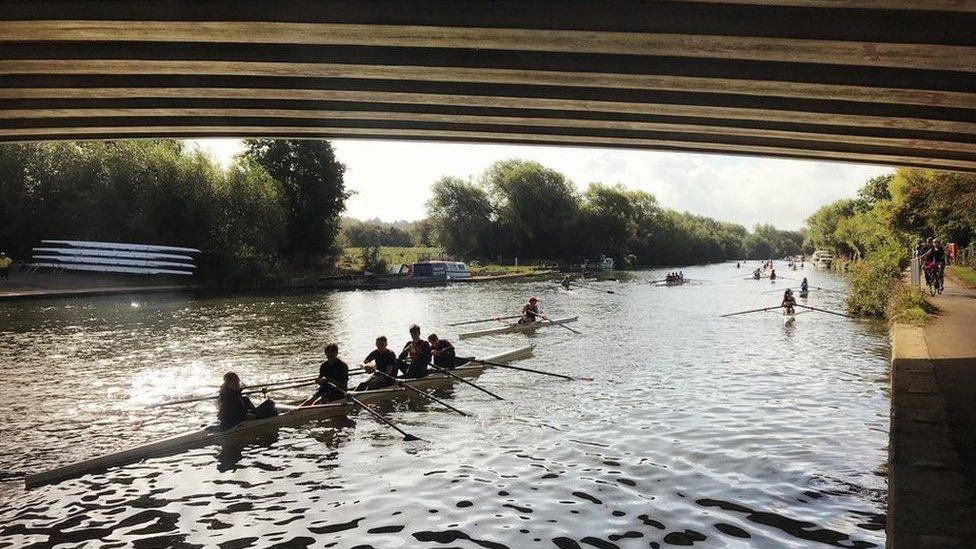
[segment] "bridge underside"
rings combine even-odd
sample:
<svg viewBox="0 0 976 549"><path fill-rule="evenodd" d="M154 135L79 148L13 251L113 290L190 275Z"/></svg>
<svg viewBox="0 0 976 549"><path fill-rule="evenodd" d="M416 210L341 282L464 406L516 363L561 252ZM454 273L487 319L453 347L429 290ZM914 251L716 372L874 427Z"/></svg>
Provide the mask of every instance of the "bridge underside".
<svg viewBox="0 0 976 549"><path fill-rule="evenodd" d="M976 171L976 0L795 0L738 0L725 3L636 1L277 1L203 3L178 1L42 1L0 3L0 141L18 141L144 137L270 136L434 140L637 148L809 158Z"/></svg>

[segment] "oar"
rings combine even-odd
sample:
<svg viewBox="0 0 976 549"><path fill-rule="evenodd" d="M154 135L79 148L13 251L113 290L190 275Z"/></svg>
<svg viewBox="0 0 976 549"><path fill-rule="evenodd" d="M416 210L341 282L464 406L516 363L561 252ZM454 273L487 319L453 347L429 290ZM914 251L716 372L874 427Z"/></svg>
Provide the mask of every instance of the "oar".
<svg viewBox="0 0 976 549"><path fill-rule="evenodd" d="M749 310L731 313L720 315L720 317L728 317L745 314L759 312L763 312L768 310L777 309L781 306L774 306L772 307L766 307L758 309Z"/></svg>
<svg viewBox="0 0 976 549"><path fill-rule="evenodd" d="M762 291L761 293L769 293L784 292L786 289L797 290L798 292L799 288L797 287L790 287L786 288L779 288L771 290Z"/></svg>
<svg viewBox="0 0 976 549"><path fill-rule="evenodd" d="M856 317L846 314L818 308L810 306L799 304L795 305L801 307L815 311L831 314L848 318L856 318Z"/></svg>
<svg viewBox="0 0 976 549"><path fill-rule="evenodd" d="M512 316L494 317L491 318L475 320L458 322L447 324L447 326L458 326L472 324L513 319L521 318L521 315L516 315Z"/></svg>
<svg viewBox="0 0 976 549"><path fill-rule="evenodd" d="M575 284L575 286L593 291L600 292L604 292L610 294L615 294L615 291L609 290L605 290L592 287L585 285L579 284Z"/></svg>
<svg viewBox="0 0 976 549"><path fill-rule="evenodd" d="M243 385L247 389L252 389L272 387L294 383L299 383L318 379L318 375L313 377L301 378L292 378L268 383L249 385ZM349 370L349 375L363 373L363 368L357 368Z"/></svg>
<svg viewBox="0 0 976 549"><path fill-rule="evenodd" d="M523 367L513 366L505 364L482 360L472 357L468 358L464 357L458 357L459 359L489 365L496 367L528 372L560 378L568 380L574 380L593 381L593 378L587 377L577 377L565 375L527 368Z"/></svg>
<svg viewBox="0 0 976 549"><path fill-rule="evenodd" d="M158 405L162 407L170 406L180 404L190 403L208 400L212 400L219 397L219 394L213 394L204 396L186 398L177 400L166 401ZM304 387L314 385L317 378L313 378L312 380L291 385L276 387L275 390L281 390ZM268 388L266 388L243 391L241 395L248 395L258 393L266 393Z"/></svg>
<svg viewBox="0 0 976 549"><path fill-rule="evenodd" d="M535 316L539 316L544 320L550 322L550 324L560 326L578 335L583 335L582 333L561 323L558 324L553 322L552 320L540 312L536 313L530 313Z"/></svg>
<svg viewBox="0 0 976 549"><path fill-rule="evenodd" d="M361 401L356 397L348 392L340 388L330 381L326 381L326 383L334 388L346 397L379 420L400 433L404 436L404 441L409 441L424 440L403 430Z"/></svg>
<svg viewBox="0 0 976 549"><path fill-rule="evenodd" d="M486 389L450 372L450 371L439 367L431 363L427 364L436 371L440 372L469 385L499 400L505 400L504 398Z"/></svg>
<svg viewBox="0 0 976 549"><path fill-rule="evenodd" d="M405 388L415 393L423 396L448 408L464 416L470 417L470 414L458 409L447 403L427 393L409 385L402 380L389 375L376 369L376 373L377 373L387 378L392 380L400 386Z"/></svg>

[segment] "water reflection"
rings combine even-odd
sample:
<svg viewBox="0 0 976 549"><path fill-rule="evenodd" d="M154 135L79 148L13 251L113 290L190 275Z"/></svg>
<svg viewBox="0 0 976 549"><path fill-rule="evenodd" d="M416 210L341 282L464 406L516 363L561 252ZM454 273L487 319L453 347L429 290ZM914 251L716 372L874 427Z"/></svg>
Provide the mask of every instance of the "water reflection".
<svg viewBox="0 0 976 549"><path fill-rule="evenodd" d="M155 410L151 403L219 382L222 372L232 369L253 382L314 374L325 340L339 341L347 363L360 361L381 332L398 345L413 321L453 340L448 322L503 313L534 293L552 315L579 314L581 337L559 329L457 342L463 355L492 352L532 342L539 346L530 367L596 378L593 382L568 382L515 371L488 370L475 381L506 397L503 403L464 385L438 389L433 394L476 416L468 419L417 396L381 403L378 411L428 442L408 443L366 414L282 426L245 439L157 458L27 492L16 482L0 482L0 548L55 544L252 546L421 547L735 547L884 546L887 342L884 327L812 314L800 315L792 326L773 313L722 319L717 314L778 302L768 283L743 280L733 265L684 269L687 276L713 280L709 285L657 289L646 283L658 272L634 273L630 280L590 282L615 294L539 283L466 285L445 288L250 297L140 298L136 308L131 299L8 304L0 307L0 394L16 395L0 413L0 470L14 476L199 427L214 415L213 403ZM811 293L810 305L839 308L840 295ZM812 285L838 287L838 279L807 269ZM271 395L279 402L306 395L300 392Z"/></svg>

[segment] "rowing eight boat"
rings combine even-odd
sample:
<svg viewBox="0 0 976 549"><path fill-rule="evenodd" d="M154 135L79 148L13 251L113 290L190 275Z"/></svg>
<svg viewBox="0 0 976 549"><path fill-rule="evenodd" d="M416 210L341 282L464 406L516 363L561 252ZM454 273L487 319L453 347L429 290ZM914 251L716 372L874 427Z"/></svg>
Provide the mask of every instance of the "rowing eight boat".
<svg viewBox="0 0 976 549"><path fill-rule="evenodd" d="M531 331L544 326L567 324L579 320L577 316L563 318L546 320L520 324L516 323L496 328L487 329L463 333L458 334L459 339L465 339L484 336L520 332Z"/></svg>
<svg viewBox="0 0 976 549"><path fill-rule="evenodd" d="M223 431L216 425L68 465L25 477L25 486L29 488L51 483L120 465L139 461L156 456L169 454L190 448L210 445L241 434L259 429L321 418L344 415L357 407L346 400L334 401L326 404L298 407L302 400L291 403L278 405L279 415L270 418L247 421ZM357 392L349 391L363 402L375 402L390 399L400 395L409 395L408 390L398 385L381 389ZM532 355L534 346L523 347L477 359L497 363L506 363L527 358ZM433 373L423 378L402 381L406 384L416 388L433 387L452 383L452 378L443 373ZM450 371L455 375L462 377L473 377L481 374L487 365L480 363L470 362Z"/></svg>

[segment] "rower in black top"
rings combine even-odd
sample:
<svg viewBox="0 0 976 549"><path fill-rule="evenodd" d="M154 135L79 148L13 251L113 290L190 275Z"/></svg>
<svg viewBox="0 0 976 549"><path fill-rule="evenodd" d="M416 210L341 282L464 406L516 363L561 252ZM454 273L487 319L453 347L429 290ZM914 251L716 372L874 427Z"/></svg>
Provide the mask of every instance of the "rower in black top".
<svg viewBox="0 0 976 549"><path fill-rule="evenodd" d="M278 412L273 401L267 399L259 406L255 407L249 398L242 394L243 389L238 375L233 372L227 372L223 378L223 383L220 389L218 399L218 416L221 430L225 430L235 426L243 421L251 419L261 419L276 416Z"/></svg>
<svg viewBox="0 0 976 549"><path fill-rule="evenodd" d="M394 379L398 373L397 364L397 357L395 353L387 348L388 342L386 336L381 336L376 338L376 349L370 352L364 360L364 368L368 374L373 372L371 377L357 386L356 391L372 390L381 389L392 385L395 383ZM372 361L376 365L369 365ZM375 370L380 373L373 373Z"/></svg>
<svg viewBox="0 0 976 549"><path fill-rule="evenodd" d="M427 339L430 344L433 361L435 366L446 369L454 369L457 365L455 349L451 343L445 339L439 339L436 334L430 334Z"/></svg>
<svg viewBox="0 0 976 549"><path fill-rule="evenodd" d="M425 340L420 337L421 331L419 325L412 325L409 330L411 338L404 347L398 358L400 362L400 369L403 373L402 377L407 378L420 378L428 375L428 365L431 361L431 351L430 344Z"/></svg>
<svg viewBox="0 0 976 549"><path fill-rule="evenodd" d="M518 324L524 324L536 322L540 314L538 304L538 299L534 297L530 297L529 301L523 308L522 313L522 317L518 320Z"/></svg>
<svg viewBox="0 0 976 549"><path fill-rule="evenodd" d="M302 406L314 404L322 404L327 402L344 398L343 392L348 390L349 370L348 365L338 357L338 345L330 342L325 348L326 361L319 366L319 376L316 382L320 385L315 394L305 401ZM335 384L341 391L331 385Z"/></svg>
<svg viewBox="0 0 976 549"><path fill-rule="evenodd" d="M786 289L784 293L783 299L780 306L784 309L784 315L795 315L795 310L796 300L791 289Z"/></svg>

